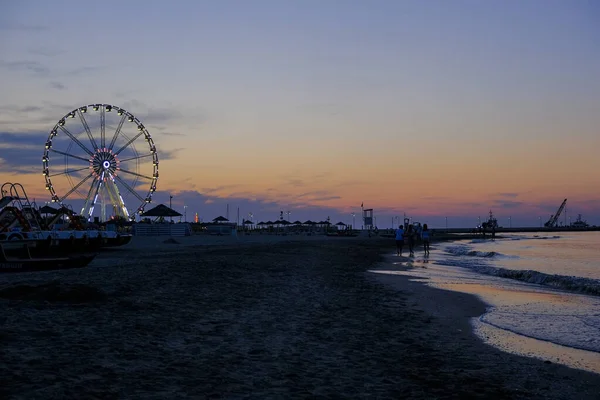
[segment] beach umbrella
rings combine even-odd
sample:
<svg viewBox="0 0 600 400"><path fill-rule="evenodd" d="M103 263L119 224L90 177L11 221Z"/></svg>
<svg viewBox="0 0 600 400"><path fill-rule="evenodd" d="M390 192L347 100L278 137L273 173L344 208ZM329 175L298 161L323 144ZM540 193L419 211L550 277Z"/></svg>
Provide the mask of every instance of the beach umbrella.
<svg viewBox="0 0 600 400"><path fill-rule="evenodd" d="M289 221L285 220L279 220L278 223L282 225L287 225L292 224Z"/></svg>
<svg viewBox="0 0 600 400"><path fill-rule="evenodd" d="M216 218L211 221L218 223L223 222L228 222L230 221L226 218L222 216L220 216Z"/></svg>
<svg viewBox="0 0 600 400"><path fill-rule="evenodd" d="M248 220L244 220L243 223L245 225L252 225L253 223L252 221Z"/></svg>
<svg viewBox="0 0 600 400"><path fill-rule="evenodd" d="M303 223L306 225L313 225L316 223L310 220L308 220Z"/></svg>
<svg viewBox="0 0 600 400"><path fill-rule="evenodd" d="M262 225L260 226L267 224L265 222L261 221L262 222L258 222L257 225Z"/></svg>
<svg viewBox="0 0 600 400"><path fill-rule="evenodd" d="M346 224L342 222L338 222L338 223L334 225L338 226L346 226Z"/></svg>
<svg viewBox="0 0 600 400"><path fill-rule="evenodd" d="M298 220L292 223L295 225L302 225L302 222Z"/></svg>
<svg viewBox="0 0 600 400"><path fill-rule="evenodd" d="M170 208L163 204L160 204L155 207L141 214L142 217L174 217L183 216L180 213Z"/></svg>

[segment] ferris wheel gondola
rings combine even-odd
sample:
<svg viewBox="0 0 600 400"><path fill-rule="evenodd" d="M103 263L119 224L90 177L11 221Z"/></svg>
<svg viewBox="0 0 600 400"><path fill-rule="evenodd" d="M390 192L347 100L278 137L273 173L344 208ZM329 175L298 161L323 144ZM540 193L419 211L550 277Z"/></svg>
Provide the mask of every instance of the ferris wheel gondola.
<svg viewBox="0 0 600 400"><path fill-rule="evenodd" d="M158 181L158 154L152 137L141 121L123 108L107 104L92 104L74 109L61 118L51 130L45 145L42 161L46 187L53 202L63 203L67 200L82 200L81 214L91 220L100 203L99 216L103 221L107 220L106 207L110 208L110 217L120 217L132 219L136 212L142 214L146 204L150 203Z"/></svg>

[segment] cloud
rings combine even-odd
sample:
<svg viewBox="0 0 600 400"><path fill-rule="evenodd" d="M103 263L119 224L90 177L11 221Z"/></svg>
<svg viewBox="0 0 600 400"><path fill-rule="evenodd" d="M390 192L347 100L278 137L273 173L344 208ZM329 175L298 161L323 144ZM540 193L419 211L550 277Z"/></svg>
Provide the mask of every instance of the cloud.
<svg viewBox="0 0 600 400"><path fill-rule="evenodd" d="M169 204L169 194L173 195L172 203L174 208L178 210L183 214L183 204L187 205L187 221L193 220L193 216L197 211L201 220L208 221L220 215L226 216L228 205L229 207L229 219L233 221L237 220L237 211L239 207L240 220L248 218L248 214L253 213L255 222L278 219L281 211L286 212L291 210L290 219L303 221L309 219L325 220L328 216L333 220L341 220L347 223L352 221L350 215L332 207L308 206L303 204L299 206L287 204L281 204L275 201L260 198L252 199L241 197L231 197L223 198L196 191L182 191L174 193L159 190L154 197L154 202Z"/></svg>
<svg viewBox="0 0 600 400"><path fill-rule="evenodd" d="M82 66L84 67L80 67L68 70L65 74L67 76L76 76L94 72L105 69L107 67L101 66Z"/></svg>
<svg viewBox="0 0 600 400"><path fill-rule="evenodd" d="M19 72L24 71L31 73L32 75L44 77L48 76L50 72L50 69L42 64L36 61L0 61L0 68L6 69L6 70Z"/></svg>
<svg viewBox="0 0 600 400"><path fill-rule="evenodd" d="M5 106L0 106L0 112L3 113L15 113L22 114L26 113L37 112L42 110L44 109L40 106L34 105L27 106L11 105L3 105Z"/></svg>
<svg viewBox="0 0 600 400"><path fill-rule="evenodd" d="M513 193L507 192L509 193L498 193L497 195L504 198L506 197L511 198L515 198L519 196L519 193Z"/></svg>
<svg viewBox="0 0 600 400"><path fill-rule="evenodd" d="M500 200L495 200L494 203L494 207L498 207L504 209L515 209L521 207L527 203L525 203L520 201Z"/></svg>
<svg viewBox="0 0 600 400"><path fill-rule="evenodd" d="M38 173L41 169L41 160L44 150L44 145L48 137L48 132L44 131L30 131L21 133L9 132L0 132L0 157L2 161L2 172L21 173ZM159 150L159 160L168 160L177 158L177 153L183 150L182 148L167 150ZM69 154L78 155L79 148L75 145ZM52 167L57 170L65 167L62 161L58 165L54 164ZM74 166L83 161L73 161ZM59 150L64 151L64 149L56 148Z"/></svg>
<svg viewBox="0 0 600 400"><path fill-rule="evenodd" d="M2 160L1 166L2 172L17 173L33 173L41 171L43 148L43 144L47 137L47 133L41 132L34 134L20 134L4 132L0 132L0 156Z"/></svg>
<svg viewBox="0 0 600 400"><path fill-rule="evenodd" d="M290 179L288 183L290 185L296 187L302 187L306 185L304 181L300 179Z"/></svg>
<svg viewBox="0 0 600 400"><path fill-rule="evenodd" d="M53 57L58 56L64 54L64 51L58 50L53 50L49 49L46 47L37 47L29 50L29 54L34 55L32 56Z"/></svg>
<svg viewBox="0 0 600 400"><path fill-rule="evenodd" d="M241 186L241 184L235 184L231 185L223 185L211 188L204 188L200 189L199 193L201 193L204 195L217 194L222 191L230 189L237 188Z"/></svg>
<svg viewBox="0 0 600 400"><path fill-rule="evenodd" d="M83 66L67 69L59 70L61 69L52 68L38 61L24 60L8 61L2 60L0 63L0 68L14 72L26 72L33 76L46 78L50 76L58 78L70 78L95 72L106 69L106 66Z"/></svg>
<svg viewBox="0 0 600 400"><path fill-rule="evenodd" d="M66 88L67 87L63 84L59 82L50 82L50 86L55 89L60 90L65 90Z"/></svg>
<svg viewBox="0 0 600 400"><path fill-rule="evenodd" d="M160 135L169 136L179 136L179 137L183 136L187 136L187 135L182 133L166 132L161 131L160 134Z"/></svg>

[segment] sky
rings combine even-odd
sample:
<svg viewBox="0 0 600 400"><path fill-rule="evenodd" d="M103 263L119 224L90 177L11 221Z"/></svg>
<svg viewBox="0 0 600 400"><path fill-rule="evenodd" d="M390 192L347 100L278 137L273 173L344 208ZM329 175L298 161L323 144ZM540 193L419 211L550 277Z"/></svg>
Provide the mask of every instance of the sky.
<svg viewBox="0 0 600 400"><path fill-rule="evenodd" d="M227 213L232 220L253 214L253 220L273 220L290 210L290 220L330 220L351 223L353 211L359 226L361 207L373 208L378 228L391 228L395 217L405 215L435 227L472 227L492 210L502 226L539 226L568 198L567 212L573 221L579 212L589 223L600 225L600 23L600 3L591 0L419 1L292 0L148 1L56 2L22 0L0 3L0 181L22 182L36 203L47 201L41 158L50 129L68 112L85 104L104 103L122 107L140 119L152 136L158 152L160 175L152 204L170 204L191 220L196 212L205 221ZM71 190L67 179L54 187L59 194ZM52 171L66 168L58 157L51 167ZM135 190L148 191L141 183Z"/></svg>

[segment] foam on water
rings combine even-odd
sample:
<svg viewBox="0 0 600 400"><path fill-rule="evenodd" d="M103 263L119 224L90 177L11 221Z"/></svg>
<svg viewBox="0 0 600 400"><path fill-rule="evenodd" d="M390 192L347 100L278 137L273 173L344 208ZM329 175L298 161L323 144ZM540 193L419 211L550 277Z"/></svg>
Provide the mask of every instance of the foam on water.
<svg viewBox="0 0 600 400"><path fill-rule="evenodd" d="M400 273L423 281L432 286L476 295L489 305L485 314L473 321L474 331L486 342L507 351L538 358L600 373L600 232L567 235L534 237L523 235L495 241L483 240L439 244L432 253L425 268L419 268ZM558 274L559 270L570 274Z"/></svg>

